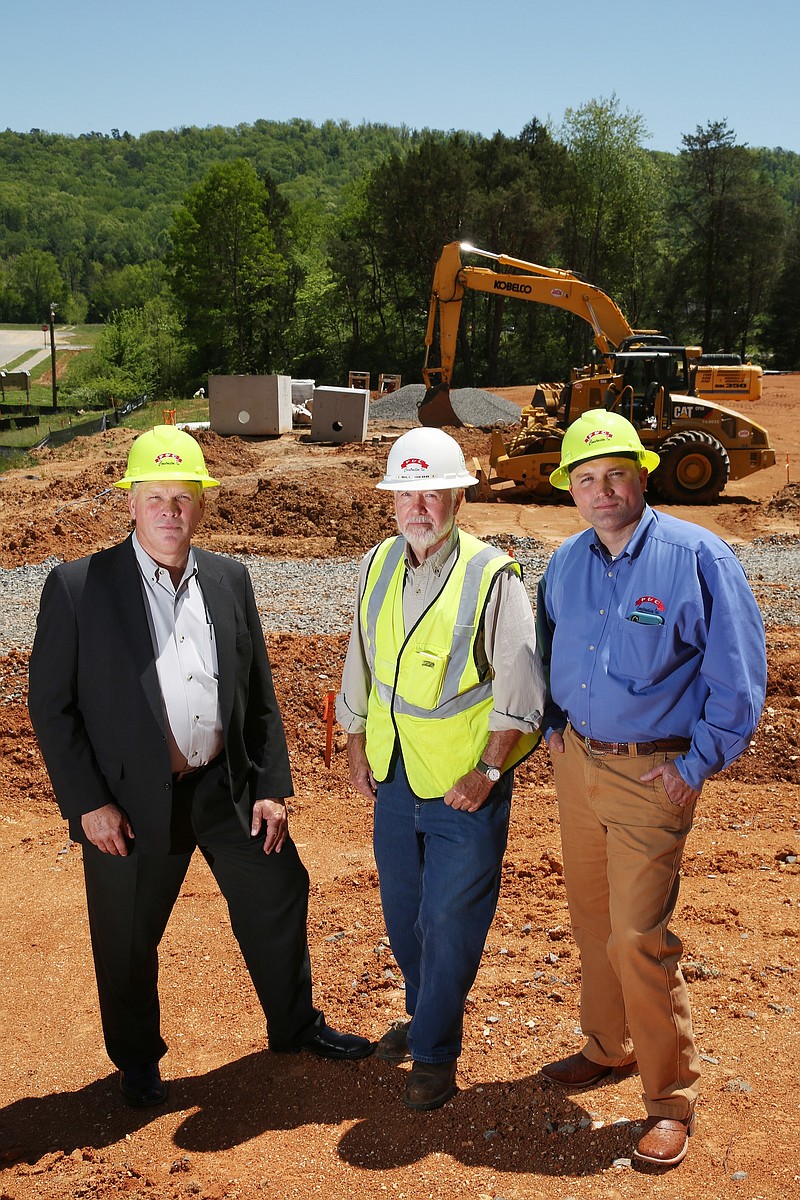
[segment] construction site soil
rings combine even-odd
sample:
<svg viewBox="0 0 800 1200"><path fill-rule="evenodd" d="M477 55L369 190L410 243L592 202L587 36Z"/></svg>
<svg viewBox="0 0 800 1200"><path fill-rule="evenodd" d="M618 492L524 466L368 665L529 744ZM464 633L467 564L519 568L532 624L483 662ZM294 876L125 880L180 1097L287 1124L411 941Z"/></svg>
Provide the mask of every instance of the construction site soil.
<svg viewBox="0 0 800 1200"><path fill-rule="evenodd" d="M401 1101L406 1070L371 1058L350 1065L267 1052L260 1012L213 879L197 855L162 944L161 992L170 1100L159 1109L136 1111L125 1106L102 1047L83 895L80 849L68 842L25 711L27 648L0 657L0 812L3 1071L0 1098L0 1198L207 1198L362 1197L579 1200L645 1197L768 1200L800 1192L800 1098L797 1087L800 902L800 629L768 623L769 689L764 718L747 755L703 790L685 861L675 928L681 937L705 1079L689 1156L674 1172L649 1175L630 1164L642 1108L638 1078L566 1095L537 1073L541 1064L577 1049L579 958L569 930L552 771L542 748L519 770L499 907L468 1007L458 1095L438 1112L407 1112ZM332 1026L377 1037L404 1012L401 980L385 937L371 846L371 806L348 787L342 732L335 733L331 769L325 767L324 695L338 683L347 638L266 631L296 779L289 824L312 877L309 932L316 1000ZM198 434L220 492L212 493L197 543L224 552L298 558L357 555L393 529L390 497L375 490L395 428L372 424L366 445L311 444L298 433L257 441ZM134 435L122 427L41 455L37 466L0 475L0 567L75 557L116 542L128 527L124 496L112 489ZM761 403L741 409L768 429L779 458L776 467L730 485L718 505L672 510L737 542L799 534L800 376L769 376ZM482 536L535 538L551 548L581 524L568 502L470 504L463 512L463 527ZM489 433L479 429L455 431L466 452L488 462ZM502 393L524 404L531 388Z"/></svg>

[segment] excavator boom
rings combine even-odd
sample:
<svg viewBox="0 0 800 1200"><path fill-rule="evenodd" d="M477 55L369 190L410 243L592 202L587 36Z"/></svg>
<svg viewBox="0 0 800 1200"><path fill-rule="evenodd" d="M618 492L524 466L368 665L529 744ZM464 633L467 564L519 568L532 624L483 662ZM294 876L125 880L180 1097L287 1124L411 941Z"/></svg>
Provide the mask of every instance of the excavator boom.
<svg viewBox="0 0 800 1200"><path fill-rule="evenodd" d="M426 352L422 374L427 390L418 408L419 419L424 426L462 425L450 404L449 391L456 355L458 332L464 293L469 290L545 304L572 313L587 322L592 329L596 346L608 363L616 347L636 334L651 335L657 331L633 330L616 304L608 295L568 270L547 267L523 260L478 249L467 243L453 242L445 246L435 268L425 340ZM509 267L523 273L508 274L484 267L463 266L461 252L492 258L500 267ZM430 366L430 351L435 342L438 322L439 366Z"/></svg>
<svg viewBox="0 0 800 1200"><path fill-rule="evenodd" d="M591 326L599 352L607 358L624 339L637 333L649 334L655 331L634 331L616 304L606 293L581 279L571 271L547 267L508 256L479 250L466 243L453 242L445 246L435 269L425 341L426 353L423 375L428 388L438 382L451 383L456 353L456 344L464 292L468 289L501 296L509 296L562 309L580 317ZM493 259L502 267L512 267L525 274L505 274L485 267L463 266L461 259L461 250ZM440 365L434 368L429 365L430 349L434 342L438 316Z"/></svg>

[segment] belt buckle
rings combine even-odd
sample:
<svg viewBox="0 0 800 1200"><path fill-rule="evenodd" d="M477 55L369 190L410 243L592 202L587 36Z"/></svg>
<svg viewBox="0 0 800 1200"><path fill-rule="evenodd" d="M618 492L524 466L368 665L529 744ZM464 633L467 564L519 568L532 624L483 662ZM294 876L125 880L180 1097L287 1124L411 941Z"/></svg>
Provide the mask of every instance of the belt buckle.
<svg viewBox="0 0 800 1200"><path fill-rule="evenodd" d="M585 737L583 738L587 752L591 757L605 757L609 752L606 750L602 750L597 747L592 746L592 741L596 740L589 737Z"/></svg>

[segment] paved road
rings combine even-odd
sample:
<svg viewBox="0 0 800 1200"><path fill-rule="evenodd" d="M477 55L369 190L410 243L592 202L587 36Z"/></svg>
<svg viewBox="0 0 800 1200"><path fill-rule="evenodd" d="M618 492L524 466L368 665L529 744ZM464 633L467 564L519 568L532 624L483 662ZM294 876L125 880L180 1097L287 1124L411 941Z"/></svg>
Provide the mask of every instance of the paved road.
<svg viewBox="0 0 800 1200"><path fill-rule="evenodd" d="M32 350L38 352L35 356L28 359L21 365L20 369L30 370L34 365L50 353L49 340L49 330L46 335L41 329L35 331L13 330L0 330L0 368L4 368L7 363L11 362L27 351Z"/></svg>
<svg viewBox="0 0 800 1200"><path fill-rule="evenodd" d="M0 329L0 370L27 351L34 350L34 354L19 366L20 370L30 370L40 362L49 358L51 351L50 347L49 330L45 333L41 329L29 331ZM55 333L55 349L84 349L88 347L78 345L69 339L73 336L69 331L65 334L57 329Z"/></svg>

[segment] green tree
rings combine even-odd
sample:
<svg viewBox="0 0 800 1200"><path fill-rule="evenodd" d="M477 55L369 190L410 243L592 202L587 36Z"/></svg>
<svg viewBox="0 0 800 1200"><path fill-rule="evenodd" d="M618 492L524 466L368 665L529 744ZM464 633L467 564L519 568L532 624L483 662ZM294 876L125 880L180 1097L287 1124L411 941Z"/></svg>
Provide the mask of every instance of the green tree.
<svg viewBox="0 0 800 1200"><path fill-rule="evenodd" d="M559 206L548 197L548 177L555 148L547 130L533 120L517 140L498 134L474 145L475 181L469 208L475 240L481 247L534 262L549 263L557 250L557 234L560 215ZM488 384L530 377L540 369L546 323L540 306L527 304L499 295L470 293L465 299L467 319L473 331L471 362Z"/></svg>
<svg viewBox="0 0 800 1200"><path fill-rule="evenodd" d="M95 308L106 318L117 310L143 307L146 302L162 294L167 286L167 273L164 264L156 259L143 263L126 264L122 268L101 272L94 283L93 294Z"/></svg>
<svg viewBox="0 0 800 1200"><path fill-rule="evenodd" d="M117 310L106 324L93 351L77 356L71 365L62 389L65 394L94 407L106 406L114 399L124 401L145 393L155 397L165 398L186 390L189 376L189 348L178 316L166 297L150 299L142 308Z"/></svg>
<svg viewBox="0 0 800 1200"><path fill-rule="evenodd" d="M63 280L55 257L50 252L34 249L30 249L22 252L11 265L11 286L17 300L17 311L21 319L39 322L49 315L49 303L61 301L64 291Z"/></svg>
<svg viewBox="0 0 800 1200"><path fill-rule="evenodd" d="M273 364L269 336L269 316L275 304L276 293L286 276L287 264L277 250L269 218L269 194L252 166L242 158L212 168L201 183L192 188L175 214L170 233L173 248L169 256L172 288L181 306L185 325L197 348L204 370L243 373L271 370Z"/></svg>
<svg viewBox="0 0 800 1200"><path fill-rule="evenodd" d="M800 211L795 217L783 264L770 299L763 336L764 345L770 353L775 367L786 370L800 370L800 321L797 316L800 311Z"/></svg>
<svg viewBox="0 0 800 1200"><path fill-rule="evenodd" d="M780 261L783 222L781 204L775 183L762 171L758 155L736 142L736 136L725 121L710 122L682 138L683 148L673 170L670 212L671 238L674 252L665 290L665 300L683 337L699 338L706 350L745 350L756 319L766 301L770 280Z"/></svg>
<svg viewBox="0 0 800 1200"><path fill-rule="evenodd" d="M614 93L610 98L593 100L579 108L566 110L560 133L567 154L562 184L562 201L566 215L562 243L565 264L611 294L633 325L639 325L640 313L650 303L661 207L661 190L656 165L641 143L649 136L642 115L622 108Z"/></svg>

